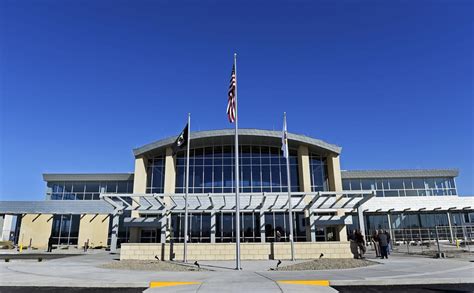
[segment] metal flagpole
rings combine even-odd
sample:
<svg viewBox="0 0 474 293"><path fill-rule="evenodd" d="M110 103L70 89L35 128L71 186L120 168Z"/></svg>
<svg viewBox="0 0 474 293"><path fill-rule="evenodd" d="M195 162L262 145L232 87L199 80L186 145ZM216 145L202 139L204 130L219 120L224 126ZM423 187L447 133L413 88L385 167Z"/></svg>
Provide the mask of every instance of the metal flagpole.
<svg viewBox="0 0 474 293"><path fill-rule="evenodd" d="M288 195L289 215L289 224L290 234L291 256L291 260L293 261L295 260L294 241L293 219L292 205L291 196L291 183L290 168L289 159L290 161L289 155L288 142L287 133L286 112L284 112L284 133L286 158L287 181L288 187L287 186L288 191Z"/></svg>
<svg viewBox="0 0 474 293"><path fill-rule="evenodd" d="M239 152L238 145L239 147L238 140L238 127L237 94L237 68L236 61L237 55L238 54L234 53L234 60L235 82L235 179L236 185L235 183L236 207L236 266L236 270L241 270L240 251L240 209L239 186Z"/></svg>
<svg viewBox="0 0 474 293"><path fill-rule="evenodd" d="M187 260L187 252L188 230L188 200L189 178L189 165L190 145L191 127L190 123L191 123L190 113L188 113L188 122L187 126L188 130L187 137L187 144L186 149L187 147L186 155L187 153L186 162L186 169L185 190L185 212L184 219L185 217L184 226L184 261L186 264Z"/></svg>

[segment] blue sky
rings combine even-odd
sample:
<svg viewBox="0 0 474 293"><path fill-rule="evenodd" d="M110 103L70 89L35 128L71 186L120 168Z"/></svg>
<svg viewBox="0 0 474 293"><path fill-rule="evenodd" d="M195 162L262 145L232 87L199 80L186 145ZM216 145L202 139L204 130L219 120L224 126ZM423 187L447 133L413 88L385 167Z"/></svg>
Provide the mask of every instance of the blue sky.
<svg viewBox="0 0 474 293"><path fill-rule="evenodd" d="M226 94L234 51L238 53L239 109L239 125L246 128L281 129L283 111L288 112L288 127L291 132L309 135L343 147L341 161L342 169L459 168L458 189L464 195L474 195L473 94L473 1L341 1L245 2L165 1L0 1L0 69L1 125L0 198L5 199L43 199L45 186L41 176L42 172L132 172L134 163L132 148L179 133L185 123L187 113L192 112L193 130L231 128L225 116Z"/></svg>

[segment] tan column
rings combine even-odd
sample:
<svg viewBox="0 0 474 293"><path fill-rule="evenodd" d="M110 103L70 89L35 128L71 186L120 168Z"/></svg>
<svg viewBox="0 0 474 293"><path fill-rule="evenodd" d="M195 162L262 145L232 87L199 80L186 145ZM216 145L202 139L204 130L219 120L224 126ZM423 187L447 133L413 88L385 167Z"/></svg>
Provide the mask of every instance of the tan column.
<svg viewBox="0 0 474 293"><path fill-rule="evenodd" d="M327 159L328 172L329 188L330 191L342 191L342 183L340 167L340 162L338 154L333 156L328 156Z"/></svg>
<svg viewBox="0 0 474 293"><path fill-rule="evenodd" d="M334 191L338 192L342 191L342 183L340 167L340 162L339 155L327 156L327 158L329 189L330 191ZM338 228L339 237L339 241L347 241L347 233L345 225L339 225ZM344 210L340 209L341 210L337 210L337 216L343 217L345 214Z"/></svg>
<svg viewBox="0 0 474 293"><path fill-rule="evenodd" d="M309 156L309 151L307 146L301 145L298 149L298 159L299 177L299 181L300 191L303 192L311 192L311 184Z"/></svg>
<svg viewBox="0 0 474 293"><path fill-rule="evenodd" d="M133 194L145 194L146 192L147 179L146 160L148 160L144 157L137 157L135 160L134 184L133 189ZM139 242L139 228L130 228L129 235L130 242ZM139 217L139 213L136 211L131 211L131 217L134 218ZM132 206L136 205L133 201Z"/></svg>
<svg viewBox="0 0 474 293"><path fill-rule="evenodd" d="M166 148L165 165L164 191L165 194L175 194L176 174L176 161L173 155L173 148ZM160 219L161 225L161 243L169 242L170 236L171 214L165 211L161 220ZM165 197L164 201L167 206L171 205L171 201L169 197Z"/></svg>
<svg viewBox="0 0 474 293"><path fill-rule="evenodd" d="M299 184L301 192L311 192L311 178L309 156L309 151L307 146L301 145L298 148L298 158ZM309 220L310 225L306 227L306 236L308 241L315 241L315 234L314 217L310 214L308 210L305 210L305 217L310 219ZM311 197L306 196L304 200L307 205L311 201Z"/></svg>

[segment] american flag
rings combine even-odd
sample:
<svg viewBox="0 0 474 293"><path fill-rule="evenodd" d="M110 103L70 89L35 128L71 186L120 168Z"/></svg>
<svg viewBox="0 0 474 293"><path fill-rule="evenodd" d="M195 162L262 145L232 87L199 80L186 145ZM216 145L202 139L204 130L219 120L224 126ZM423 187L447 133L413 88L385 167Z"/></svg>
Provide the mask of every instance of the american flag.
<svg viewBox="0 0 474 293"><path fill-rule="evenodd" d="M229 88L228 93L228 98L227 113L230 124L235 122L236 114L236 101L235 97L236 85L235 64L232 69L232 71Z"/></svg>
<svg viewBox="0 0 474 293"><path fill-rule="evenodd" d="M288 136L286 118L286 112L284 115L284 119L282 135L282 148L283 156L284 158L288 158Z"/></svg>

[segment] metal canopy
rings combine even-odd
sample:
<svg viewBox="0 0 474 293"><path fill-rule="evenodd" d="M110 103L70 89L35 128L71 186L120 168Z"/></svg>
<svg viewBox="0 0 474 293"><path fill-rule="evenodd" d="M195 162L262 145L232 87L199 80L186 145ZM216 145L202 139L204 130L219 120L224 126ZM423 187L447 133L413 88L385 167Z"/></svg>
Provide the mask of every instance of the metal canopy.
<svg viewBox="0 0 474 293"><path fill-rule="evenodd" d="M357 208L375 195L375 191L371 190L367 191L322 192L314 192L310 193L296 192L292 193L292 197L291 202L293 210L298 211L308 210L311 211L332 211L343 210L349 212ZM108 194L104 193L99 196L114 207L115 211L122 211L126 210L137 211L141 214L160 214L168 211L175 212L179 212L184 211L185 205L185 194ZM288 197L286 193L240 193L240 209L243 211L255 211L259 210L270 211L279 211L284 212L289 209L288 201ZM188 194L188 209L194 212L217 211L227 211L231 212L235 210L235 195L231 193L212 193L204 194Z"/></svg>

